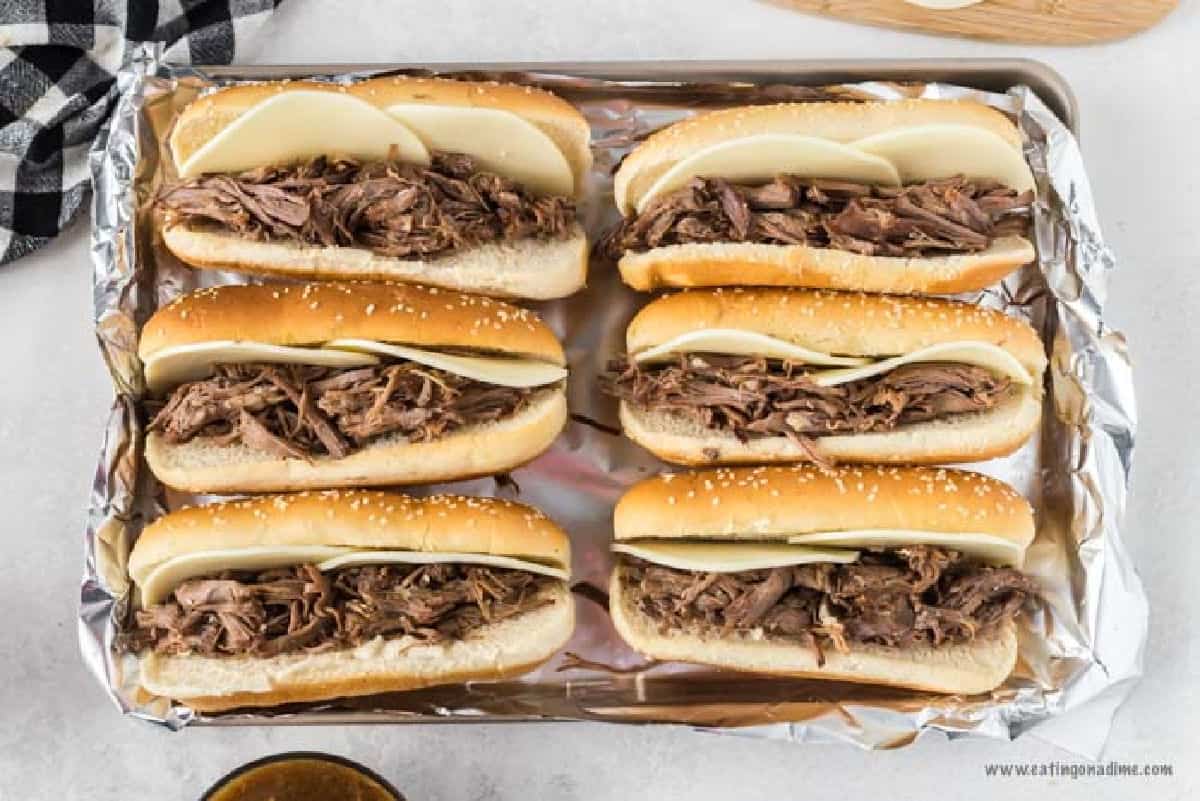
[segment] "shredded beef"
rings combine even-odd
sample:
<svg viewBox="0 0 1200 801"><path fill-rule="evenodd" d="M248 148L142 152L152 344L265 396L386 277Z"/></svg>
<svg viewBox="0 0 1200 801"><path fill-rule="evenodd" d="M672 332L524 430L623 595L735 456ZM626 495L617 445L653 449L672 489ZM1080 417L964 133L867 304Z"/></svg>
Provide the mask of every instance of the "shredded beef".
<svg viewBox="0 0 1200 801"><path fill-rule="evenodd" d="M1032 580L1015 569L984 566L952 550L928 546L911 546L883 551L867 551L853 564L824 563L727 573L711 573L674 569L631 558L625 561L621 582L636 598L637 607L657 623L664 632L684 630L717 635L744 631L799 642L818 650L831 646L843 652L864 643L900 648L965 642L995 630L1003 622L1012 619L1037 590Z"/></svg>
<svg viewBox="0 0 1200 801"><path fill-rule="evenodd" d="M170 396L149 425L170 443L183 443L201 436L221 445L240 442L283 458L309 458L320 454L341 458L382 436L399 435L417 443L435 440L465 425L491 422L513 414L525 407L537 389L499 387L408 361L370 367L342 369L300 365L246 364L217 364L214 377L181 385Z"/></svg>
<svg viewBox="0 0 1200 801"><path fill-rule="evenodd" d="M250 655L265 657L301 651L315 652L354 647L377 637L394 638L409 636L425 644L460 639L485 625L519 615L550 603L545 592L557 580L538 574L466 564L386 565L343 568L325 574L311 564L253 572L232 572L184 581L168 601L136 612L132 626L118 636L118 651L134 653L149 649L161 654Z"/></svg>
<svg viewBox="0 0 1200 801"><path fill-rule="evenodd" d="M361 163L348 159L317 158L305 164L288 167L264 167L234 175L212 174L171 184L160 192L156 202L173 221L218 228L252 239L293 241L311 245L360 247L401 259L434 259L477 245L531 238L551 239L569 237L575 225L575 203L568 197L535 197L513 182L492 173L481 171L468 156L435 152L431 166L424 168L396 161Z"/></svg>
<svg viewBox="0 0 1200 801"><path fill-rule="evenodd" d="M639 252L675 244L731 242L813 246L881 256L920 256L981 251L999 236L1023 233L1027 226L1027 208L1033 201L1033 192L1018 193L994 182L974 181L959 177L892 188L780 175L770 183L756 186L737 184L718 178L695 178L687 186L654 200L643 212L627 219L605 236L598 247L600 254L617 260L627 251Z"/></svg>
<svg viewBox="0 0 1200 801"><path fill-rule="evenodd" d="M772 359L708 354L683 354L673 363L641 365L627 358L611 361L601 383L602 390L642 409L673 414L717 430L728 431L743 441L762 436L787 436L812 453L810 438L833 434L892 430L898 426L985 410L994 407L1010 389L1011 381L975 366L955 363L919 363L902 366L878 376L831 387L821 387L808 377L804 365Z"/></svg>

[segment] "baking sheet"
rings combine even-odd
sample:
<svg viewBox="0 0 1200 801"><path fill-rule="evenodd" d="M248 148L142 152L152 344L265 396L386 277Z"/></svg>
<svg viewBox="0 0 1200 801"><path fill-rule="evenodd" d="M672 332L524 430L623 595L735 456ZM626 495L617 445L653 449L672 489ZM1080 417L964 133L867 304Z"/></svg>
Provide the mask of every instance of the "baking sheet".
<svg viewBox="0 0 1200 801"><path fill-rule="evenodd" d="M578 105L592 125L595 164L580 214L593 239L618 219L611 197L611 171L629 147L650 131L702 109L749 102L897 97L974 98L1011 114L1018 122L1040 191L1034 214L1040 261L970 299L1027 319L1042 333L1051 357L1046 413L1040 435L1011 457L971 466L1014 484L1036 505L1039 532L1025 567L1044 587L1044 604L1021 619L1021 658L1013 675L993 694L965 698L842 683L757 677L677 664L647 664L616 637L605 610L612 505L628 485L666 467L615 433L615 405L595 391L594 378L607 358L621 351L626 322L649 297L622 287L611 264L594 261L586 290L568 299L533 305L564 340L572 371L569 389L573 420L551 450L504 481L484 479L406 491L418 494L439 491L510 497L540 507L571 533L578 626L569 644L548 664L516 681L462 685L264 711L207 716L138 690L135 660L111 654L115 622L126 613L124 559L142 526L171 508L215 499L164 491L141 463L139 402L144 390L135 348L139 325L161 304L196 287L248 280L238 274L187 269L162 249L149 222L148 199L167 171L162 142L175 112L214 83L318 73L333 81L364 77L385 68L271 67L203 69L166 64L147 47L118 78L122 96L110 127L94 146L93 253L96 333L117 394L105 433L90 504L79 630L85 660L121 711L165 726L430 721L577 719L675 722L797 741L845 741L871 748L898 746L935 729L951 736L1012 737L1087 705L1125 696L1140 673L1147 618L1145 596L1118 534L1136 425L1131 370L1123 339L1104 324L1103 301L1113 258L1103 243L1075 136L1053 110L1074 123L1074 101L1053 72L1030 61L555 65L446 65L422 71L527 82L552 89ZM1055 725L1055 741L1082 754L1097 750L1094 726Z"/></svg>

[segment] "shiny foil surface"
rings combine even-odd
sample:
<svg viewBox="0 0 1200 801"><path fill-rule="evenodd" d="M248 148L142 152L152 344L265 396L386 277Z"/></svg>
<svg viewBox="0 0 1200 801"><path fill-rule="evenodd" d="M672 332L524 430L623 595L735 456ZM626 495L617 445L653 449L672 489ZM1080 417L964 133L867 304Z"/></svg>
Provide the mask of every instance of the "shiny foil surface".
<svg viewBox="0 0 1200 801"><path fill-rule="evenodd" d="M92 150L95 331L116 391L95 473L84 540L86 557L78 622L86 662L122 712L172 728L193 724L257 724L564 719L678 723L798 742L842 741L873 749L905 745L927 730L958 736L1009 738L1029 731L1084 755L1097 755L1112 712L1139 678L1147 628L1146 596L1119 536L1136 423L1131 367L1123 337L1104 323L1104 300L1114 260L1101 235L1076 137L1027 84L1046 81L1031 62L1008 62L1007 92L966 88L980 70L958 62L871 62L836 65L857 80L829 84L830 69L813 64L754 64L752 79L728 79L721 65L614 65L605 78L605 65L473 66L438 71L541 85L576 103L591 123L595 163L580 214L593 239L618 219L611 197L611 171L630 147L652 130L705 108L791 99L974 98L1015 116L1039 189L1034 214L1039 261L971 299L1029 320L1043 335L1050 361L1043 427L1033 441L1009 457L971 466L1016 485L1035 505L1039 530L1024 567L1045 589L1041 603L1021 616L1019 666L1003 686L988 695L962 697L832 682L759 677L679 664L649 664L619 641L605 612L612 506L630 483L667 467L616 433L615 403L596 391L595 376L622 347L626 322L652 296L625 289L611 263L593 260L587 289L568 299L533 305L564 340L569 360L572 420L550 451L506 480L485 479L405 490L414 494L441 491L514 498L541 508L569 532L574 546L573 576L578 622L573 639L550 663L516 681L462 685L254 712L206 716L139 690L136 659L112 655L116 623L130 612L125 560L142 526L168 510L217 498L178 494L159 485L141 461L143 380L136 350L139 327L160 305L196 287L248 281L238 274L188 269L164 251L151 223L150 199L170 169L164 142L175 114L197 95L222 82L306 74L303 68L246 67L213 71L165 64L148 48L120 76L121 97L111 123ZM382 71L429 72L408 67L309 71L343 82ZM1071 114L1069 91L1049 101Z"/></svg>

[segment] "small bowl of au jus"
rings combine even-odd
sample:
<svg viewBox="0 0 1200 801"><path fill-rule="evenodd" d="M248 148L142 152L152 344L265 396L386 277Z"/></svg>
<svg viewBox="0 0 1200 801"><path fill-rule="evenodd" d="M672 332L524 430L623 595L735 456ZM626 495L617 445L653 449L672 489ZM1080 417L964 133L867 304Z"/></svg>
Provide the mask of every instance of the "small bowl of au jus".
<svg viewBox="0 0 1200 801"><path fill-rule="evenodd" d="M289 752L266 757L243 765L222 778L201 797L201 801L405 801L404 797L390 783L366 767L342 757L316 752Z"/></svg>

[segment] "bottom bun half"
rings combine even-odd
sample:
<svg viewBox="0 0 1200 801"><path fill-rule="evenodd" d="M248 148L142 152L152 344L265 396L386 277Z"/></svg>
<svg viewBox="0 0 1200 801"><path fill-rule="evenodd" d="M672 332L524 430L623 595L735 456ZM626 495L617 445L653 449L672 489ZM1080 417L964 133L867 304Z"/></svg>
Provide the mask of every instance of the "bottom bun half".
<svg viewBox="0 0 1200 801"><path fill-rule="evenodd" d="M819 437L812 440L815 453L832 462L851 462L875 464L925 464L981 461L1013 453L1036 431L1041 415L1041 402L1033 389L1021 386L990 411L908 425L892 431ZM620 417L624 432L633 440L665 461L686 465L743 464L809 461L807 451L785 436L754 438L743 443L730 433L710 429L671 413L646 411L621 402Z"/></svg>
<svg viewBox="0 0 1200 801"><path fill-rule="evenodd" d="M149 434L144 453L151 470L160 481L175 489L204 493L283 491L320 488L397 485L457 480L508 471L534 459L549 447L567 422L567 401L562 388L536 394L529 405L517 414L495 422L467 427L430 442L411 442L402 436L385 437L341 459L321 455L308 460L283 458L242 444L216 445L197 439L178 444L169 443L158 433Z"/></svg>
<svg viewBox="0 0 1200 801"><path fill-rule="evenodd" d="M989 286L1037 257L1032 243L1021 237L1002 237L982 252L922 257L871 256L833 249L806 246L745 243L706 243L671 245L622 256L618 264L623 280L634 289L648 291L663 287L748 286L786 286L893 293L951 294L978 290Z"/></svg>
<svg viewBox="0 0 1200 801"><path fill-rule="evenodd" d="M196 267L305 278L374 280L409 282L495 296L541 300L565 297L585 286L589 250L585 234L579 226L569 238L554 240L528 239L510 243L484 245L431 261L403 259L381 255L366 249L251 240L228 233L199 230L176 224L163 231L164 243L177 258Z"/></svg>
<svg viewBox="0 0 1200 801"><path fill-rule="evenodd" d="M976 639L969 644L901 649L857 644L848 654L826 648L824 665L818 665L815 650L803 645L733 634L710 637L687 631L663 633L653 620L638 610L633 595L623 589L620 566L613 573L610 588L610 613L616 629L628 645L650 659L687 662L734 670L799 678L815 678L894 686L941 693L970 694L989 692L1005 681L1017 663L1016 627L1009 622L992 637Z"/></svg>
<svg viewBox="0 0 1200 801"><path fill-rule="evenodd" d="M437 685L473 681L498 681L522 675L547 660L568 641L574 626L574 604L567 586L556 584L550 604L484 628L462 640L438 644L422 644L410 639L374 640L352 649L312 654L286 654L268 658L147 654L140 659L140 682L145 691L185 703L199 712L215 712L250 706L267 706L418 689Z"/></svg>

